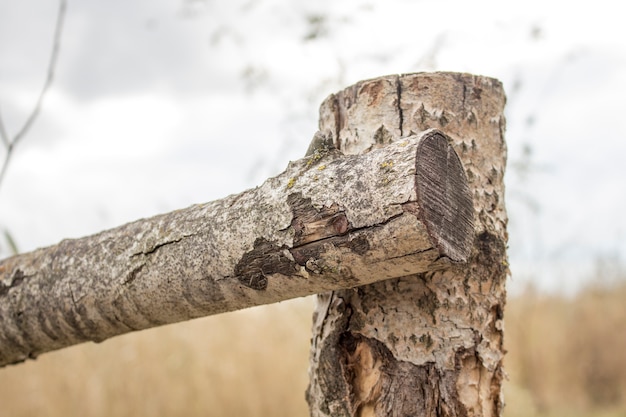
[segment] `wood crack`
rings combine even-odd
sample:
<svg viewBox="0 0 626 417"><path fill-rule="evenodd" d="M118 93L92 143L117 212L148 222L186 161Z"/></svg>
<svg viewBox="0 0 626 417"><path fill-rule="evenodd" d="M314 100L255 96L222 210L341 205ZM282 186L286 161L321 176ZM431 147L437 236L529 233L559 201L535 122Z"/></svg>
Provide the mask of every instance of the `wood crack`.
<svg viewBox="0 0 626 417"><path fill-rule="evenodd" d="M397 103L397 109L399 120L399 136L400 138L404 136L403 130L404 118L402 106L402 84L399 75L396 79L396 91L397 95L396 99Z"/></svg>

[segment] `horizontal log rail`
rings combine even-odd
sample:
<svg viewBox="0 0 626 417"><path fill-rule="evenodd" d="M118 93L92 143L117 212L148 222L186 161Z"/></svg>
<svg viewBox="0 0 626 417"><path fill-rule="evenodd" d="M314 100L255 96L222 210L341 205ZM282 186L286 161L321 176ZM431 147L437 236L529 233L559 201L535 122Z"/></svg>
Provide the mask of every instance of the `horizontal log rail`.
<svg viewBox="0 0 626 417"><path fill-rule="evenodd" d="M317 148L307 158L290 163L285 171L256 188L215 201L140 220L88 237L60 242L56 245L0 261L0 366L22 362L45 352L87 341L99 342L118 334L333 290L343 289L441 268L448 261L465 262L473 244L473 205L462 164L443 133L432 129L357 156L347 156L326 147Z"/></svg>

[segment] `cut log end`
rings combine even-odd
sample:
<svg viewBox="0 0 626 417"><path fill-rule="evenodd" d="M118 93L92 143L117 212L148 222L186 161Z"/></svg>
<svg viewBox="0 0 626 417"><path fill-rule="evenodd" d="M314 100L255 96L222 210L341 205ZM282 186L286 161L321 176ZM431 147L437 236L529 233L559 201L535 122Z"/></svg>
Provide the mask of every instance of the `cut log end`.
<svg viewBox="0 0 626 417"><path fill-rule="evenodd" d="M464 262L468 259L472 246L474 227L473 203L464 169L458 156L443 133L435 130L427 133L417 148L416 167L416 190L418 203L420 207L420 217L425 224L430 237L441 254L456 262Z"/></svg>

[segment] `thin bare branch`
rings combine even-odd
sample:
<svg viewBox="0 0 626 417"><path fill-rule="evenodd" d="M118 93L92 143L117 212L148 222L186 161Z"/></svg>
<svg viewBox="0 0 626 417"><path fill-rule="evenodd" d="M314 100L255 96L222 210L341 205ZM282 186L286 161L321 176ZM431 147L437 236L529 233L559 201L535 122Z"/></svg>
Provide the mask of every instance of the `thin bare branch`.
<svg viewBox="0 0 626 417"><path fill-rule="evenodd" d="M0 113L0 138L7 149L7 151L10 146L10 143L7 131L6 130L2 119L1 112Z"/></svg>
<svg viewBox="0 0 626 417"><path fill-rule="evenodd" d="M13 148L13 147L10 143L7 149L7 153L5 154L4 161L0 170L0 185L1 185L6 173L11 157Z"/></svg>
<svg viewBox="0 0 626 417"><path fill-rule="evenodd" d="M0 116L0 136L2 141L6 147L7 151L4 162L0 171L0 185L2 184L7 168L16 145L25 135L34 123L41 110L43 99L51 85L54 78L54 73L60 49L61 39L64 20L67 7L67 0L60 0L56 22L52 49L48 66L46 79L33 109L22 127L11 141Z"/></svg>
<svg viewBox="0 0 626 417"><path fill-rule="evenodd" d="M37 117L40 111L44 96L51 85L54 77L54 73L58 56L60 49L60 43L64 19L67 4L67 0L60 0L59 8L53 42L53 46L48 67L46 80L33 110L21 129L15 136L12 142L13 146L25 135L32 125Z"/></svg>

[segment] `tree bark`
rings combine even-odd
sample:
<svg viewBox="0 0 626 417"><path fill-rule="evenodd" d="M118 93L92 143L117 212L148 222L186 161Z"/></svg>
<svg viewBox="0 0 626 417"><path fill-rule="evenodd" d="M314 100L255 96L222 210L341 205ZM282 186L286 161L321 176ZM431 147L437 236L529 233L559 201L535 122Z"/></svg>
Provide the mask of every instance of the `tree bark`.
<svg viewBox="0 0 626 417"><path fill-rule="evenodd" d="M441 132L432 130L360 156L347 156L327 148L318 148L308 157L290 164L286 171L256 188L225 199L142 220L86 238L63 241L57 245L0 261L0 366L19 362L46 352L86 341L99 341L131 331L303 296L441 268L447 260L465 261L470 254L474 215L466 176L459 159Z"/></svg>
<svg viewBox="0 0 626 417"><path fill-rule="evenodd" d="M398 76L389 76L361 82L329 97L320 108L320 137L346 154L358 154L374 146L393 146L400 138L432 128L439 128L446 132L463 163L468 177L475 218L470 258L466 265L451 264L446 268L319 295L313 319L313 331L307 399L313 417L338 416L499 416L502 411L503 310L505 302L507 219L504 206L503 178L506 155L503 112L505 97L500 82L491 78L455 73L423 73Z"/></svg>

